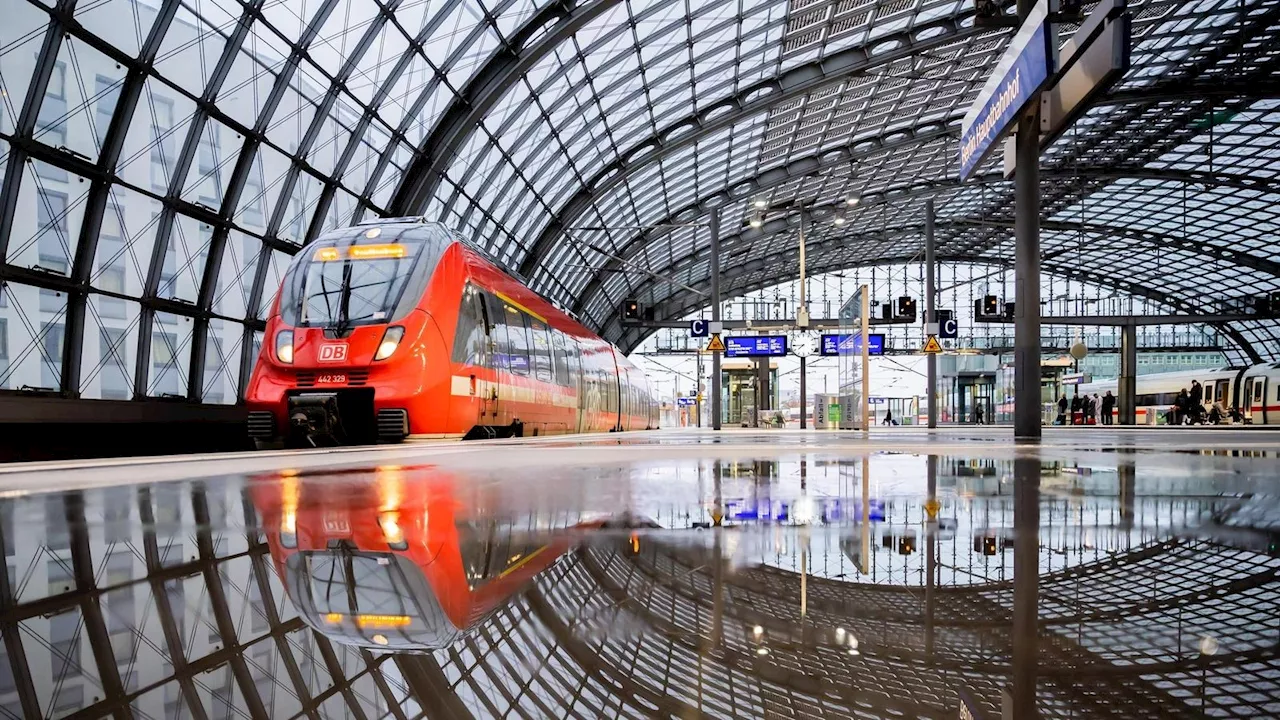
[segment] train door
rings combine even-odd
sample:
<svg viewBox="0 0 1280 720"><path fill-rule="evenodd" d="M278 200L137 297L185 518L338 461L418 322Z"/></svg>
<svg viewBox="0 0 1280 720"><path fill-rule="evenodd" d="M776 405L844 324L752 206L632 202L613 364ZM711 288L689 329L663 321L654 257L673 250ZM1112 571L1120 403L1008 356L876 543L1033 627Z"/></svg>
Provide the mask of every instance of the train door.
<svg viewBox="0 0 1280 720"><path fill-rule="evenodd" d="M507 335L503 303L493 295L484 292L485 301L483 304L487 326L489 330L489 354L492 379L487 385L487 425L498 427L510 425L512 421L510 409L504 397L504 385L510 372L510 346Z"/></svg>
<svg viewBox="0 0 1280 720"><path fill-rule="evenodd" d="M580 346L574 337L566 335L564 341L566 345L565 354L568 362L569 386L576 394L576 419L574 424L570 426L570 431L579 433L586 432L586 371L584 370L583 357Z"/></svg>
<svg viewBox="0 0 1280 720"><path fill-rule="evenodd" d="M1242 410L1246 423L1261 424L1266 424L1265 404L1266 392L1266 376L1255 376L1245 379L1242 394Z"/></svg>

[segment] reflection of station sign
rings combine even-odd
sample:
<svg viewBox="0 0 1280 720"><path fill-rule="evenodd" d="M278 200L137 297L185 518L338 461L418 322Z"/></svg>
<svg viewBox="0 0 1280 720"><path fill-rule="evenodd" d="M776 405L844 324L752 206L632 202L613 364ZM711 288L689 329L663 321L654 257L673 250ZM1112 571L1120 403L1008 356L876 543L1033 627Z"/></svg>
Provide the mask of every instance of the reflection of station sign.
<svg viewBox="0 0 1280 720"><path fill-rule="evenodd" d="M787 355L787 336L740 336L724 338L726 357L778 357Z"/></svg>
<svg viewBox="0 0 1280 720"><path fill-rule="evenodd" d="M737 498L724 500L725 517L737 521L758 521L787 522L791 517L794 503L780 500L745 498ZM810 497L805 500L811 504L814 519L822 523L830 523L844 521L860 521L862 516L861 501L837 498ZM869 505L869 519L873 522L883 522L885 517L884 500L872 499Z"/></svg>
<svg viewBox="0 0 1280 720"><path fill-rule="evenodd" d="M820 354L824 356L851 355L861 354L861 333L857 334L822 334ZM883 355L884 349L884 334L880 333L869 333L868 355Z"/></svg>

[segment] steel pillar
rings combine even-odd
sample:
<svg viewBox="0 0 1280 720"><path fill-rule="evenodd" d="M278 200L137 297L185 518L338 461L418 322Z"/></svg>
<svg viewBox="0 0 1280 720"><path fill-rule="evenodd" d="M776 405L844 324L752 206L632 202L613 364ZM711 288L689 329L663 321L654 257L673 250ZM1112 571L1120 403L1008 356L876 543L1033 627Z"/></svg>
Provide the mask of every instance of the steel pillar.
<svg viewBox="0 0 1280 720"><path fill-rule="evenodd" d="M1120 375L1118 383L1118 421L1120 425L1136 425L1136 386L1137 364L1137 324L1130 323L1121 327Z"/></svg>
<svg viewBox="0 0 1280 720"><path fill-rule="evenodd" d="M807 429L807 423L808 404L807 399L806 364L806 356L801 354L799 371L800 375L799 383L800 387L799 391L800 397L800 429Z"/></svg>
<svg viewBox="0 0 1280 720"><path fill-rule="evenodd" d="M710 246L711 318L713 323L719 323L721 318L720 297L720 246L720 219L718 209L713 209L709 215ZM720 431L722 422L721 391L721 353L712 353L712 376L711 391L712 413L712 428Z"/></svg>
<svg viewBox="0 0 1280 720"><path fill-rule="evenodd" d="M1040 274L1039 105L1038 99L1034 99L1019 121L1016 138L1015 219L1015 264L1016 284L1014 378L1014 429L1016 438L1038 440L1041 436ZM1018 0L1019 16L1025 18L1035 4L1032 0Z"/></svg>
<svg viewBox="0 0 1280 720"><path fill-rule="evenodd" d="M925 201L925 225L926 303L926 325L937 323L935 304L937 291L935 274L936 264L935 218L934 199L930 198ZM937 428L937 353L930 353L927 357L927 426L931 429Z"/></svg>

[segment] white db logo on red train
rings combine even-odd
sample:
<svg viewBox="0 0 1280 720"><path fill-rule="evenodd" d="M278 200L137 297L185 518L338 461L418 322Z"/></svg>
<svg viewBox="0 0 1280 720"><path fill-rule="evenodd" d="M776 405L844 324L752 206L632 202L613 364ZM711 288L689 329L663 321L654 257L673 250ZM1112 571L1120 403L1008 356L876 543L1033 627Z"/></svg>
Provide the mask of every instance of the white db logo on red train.
<svg viewBox="0 0 1280 720"><path fill-rule="evenodd" d="M331 344L325 344L320 346L318 358L319 362L343 362L347 360L348 352L348 345L344 343L335 343Z"/></svg>

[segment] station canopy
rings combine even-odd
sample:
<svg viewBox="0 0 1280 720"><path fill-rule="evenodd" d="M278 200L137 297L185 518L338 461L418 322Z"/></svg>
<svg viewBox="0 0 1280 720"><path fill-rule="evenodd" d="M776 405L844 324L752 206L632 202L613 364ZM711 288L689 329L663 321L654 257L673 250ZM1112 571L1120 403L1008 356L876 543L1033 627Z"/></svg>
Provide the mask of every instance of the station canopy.
<svg viewBox="0 0 1280 720"><path fill-rule="evenodd" d="M645 336L618 323L619 304L632 296L673 320L708 304L708 213L717 210L722 220L722 294L729 298L795 276L799 213L777 212L751 228L752 206L829 208L806 234L811 273L920 258L925 199L936 202L940 260L1009 267L1014 257L1012 188L994 157L966 184L956 178L959 125L1013 33L977 25L968 0L633 1L599 0L17 0L8 4L0 53L0 153L4 168L0 223L0 315L9 328L0 361L0 387L32 386L85 397L179 396L233 403L249 372L268 308L290 255L325 230L384 215L425 215L457 227L540 291L628 350ZM1280 82L1280 4L1267 0L1133 0L1132 70L1042 156L1042 270L1161 303L1172 313L1220 313L1241 299L1280 289ZM1280 331L1275 320L1234 321L1225 328L1234 362L1280 359Z"/></svg>

